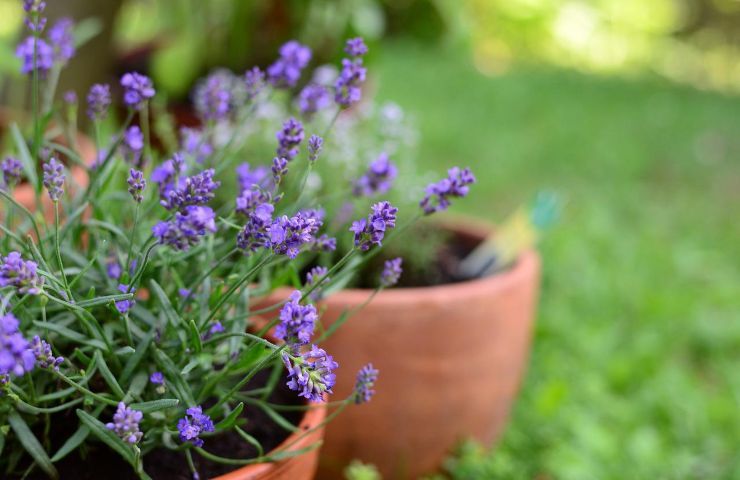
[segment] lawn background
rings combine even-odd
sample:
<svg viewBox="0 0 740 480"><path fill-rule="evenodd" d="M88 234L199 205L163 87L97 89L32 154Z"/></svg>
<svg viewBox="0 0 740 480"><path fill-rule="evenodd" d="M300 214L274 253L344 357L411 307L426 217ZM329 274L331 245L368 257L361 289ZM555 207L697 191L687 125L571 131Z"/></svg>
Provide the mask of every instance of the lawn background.
<svg viewBox="0 0 740 480"><path fill-rule="evenodd" d="M381 99L394 100L415 116L422 134L418 159L423 168L442 172L450 164L470 165L480 180L469 199L458 204L456 211L497 221L540 189L558 190L566 203L562 219L541 244L544 266L543 289L530 367L507 431L494 453L470 445L448 463L452 478L635 479L740 478L740 184L740 98L704 92L650 78L640 80L600 77L542 67L519 67L497 77L486 77L474 69L468 55L455 50L426 49L414 43L386 43L373 64Z"/></svg>

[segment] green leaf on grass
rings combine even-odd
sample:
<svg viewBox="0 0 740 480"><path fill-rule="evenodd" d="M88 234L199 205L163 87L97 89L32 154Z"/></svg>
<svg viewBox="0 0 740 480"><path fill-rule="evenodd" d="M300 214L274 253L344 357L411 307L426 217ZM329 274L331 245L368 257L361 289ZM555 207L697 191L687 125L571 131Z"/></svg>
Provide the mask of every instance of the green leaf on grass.
<svg viewBox="0 0 740 480"><path fill-rule="evenodd" d="M8 413L7 420L23 447L35 461L38 466L51 477L55 479L59 478L58 473L44 449L21 416L16 411L12 410Z"/></svg>

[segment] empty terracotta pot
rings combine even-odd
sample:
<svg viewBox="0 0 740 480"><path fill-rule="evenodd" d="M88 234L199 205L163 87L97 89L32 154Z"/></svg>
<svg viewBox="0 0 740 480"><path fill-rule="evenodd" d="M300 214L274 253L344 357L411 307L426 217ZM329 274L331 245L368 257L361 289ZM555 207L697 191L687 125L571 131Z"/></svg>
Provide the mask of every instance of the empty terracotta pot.
<svg viewBox="0 0 740 480"><path fill-rule="evenodd" d="M322 451L318 479L342 478L342 469L353 459L375 464L385 479L414 479L437 470L448 453L459 441L471 437L485 443L494 441L503 430L527 364L540 281L540 259L535 251L527 251L511 269L492 276L460 283L431 287L391 289L380 293L372 302L342 325L323 346L339 363L335 399L351 394L357 370L370 361L380 370L377 393L369 404L348 409L328 426ZM343 290L322 301L322 321L327 327L343 313L365 301L371 290ZM460 240L475 245L488 235L492 229L476 224L456 223L448 226ZM281 290L267 300L272 303L289 295L289 290Z"/></svg>
<svg viewBox="0 0 740 480"><path fill-rule="evenodd" d="M319 455L319 447L296 456L286 458L277 462L251 465L243 467L227 474L217 477L213 480L312 480L316 473ZM283 450L296 451L306 448L322 440L324 433L324 427L320 428L298 439L303 433L315 427L324 421L326 414L326 408L312 408L306 412L298 427L299 431L290 435L274 450L279 451Z"/></svg>

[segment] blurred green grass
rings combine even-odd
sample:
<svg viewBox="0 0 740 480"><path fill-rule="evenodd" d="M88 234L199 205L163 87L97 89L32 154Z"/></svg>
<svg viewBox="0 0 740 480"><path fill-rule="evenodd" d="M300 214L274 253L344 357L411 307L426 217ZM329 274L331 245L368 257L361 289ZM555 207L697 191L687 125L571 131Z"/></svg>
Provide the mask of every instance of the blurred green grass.
<svg viewBox="0 0 740 480"><path fill-rule="evenodd" d="M480 181L469 200L458 203L457 210L496 221L542 188L558 190L567 202L563 217L541 245L545 265L542 297L530 367L507 432L493 453L469 447L449 463L453 478L636 479L740 478L740 256L740 99L671 85L657 79L634 80L595 77L540 67L524 67L494 78L479 75L462 52L424 49L408 43L387 43L372 68L378 76L380 98L393 100L415 114L423 135L419 159L424 168L441 171L452 164L470 165Z"/></svg>

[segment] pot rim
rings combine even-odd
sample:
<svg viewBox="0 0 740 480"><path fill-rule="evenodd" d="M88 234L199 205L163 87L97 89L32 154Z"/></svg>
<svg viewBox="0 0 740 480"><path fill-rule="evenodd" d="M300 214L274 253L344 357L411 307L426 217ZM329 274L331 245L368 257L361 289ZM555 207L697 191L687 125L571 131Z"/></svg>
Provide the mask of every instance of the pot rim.
<svg viewBox="0 0 740 480"><path fill-rule="evenodd" d="M303 434L308 430L315 427L323 422L326 416L328 396L324 393L324 403L320 404L307 410L297 426L298 431L291 433L287 438L271 451L268 454L285 448L294 442L287 451L299 450L309 446L313 443L321 440L315 438L320 435L324 427L305 435ZM240 480L255 479L261 475L277 472L282 468L282 465L289 463L292 459L298 457L291 457L274 462L246 465L223 475L213 478L213 480ZM303 455L313 453L313 450L302 454ZM301 435L305 436L296 441L296 438ZM305 402L309 405L316 405L309 402Z"/></svg>

